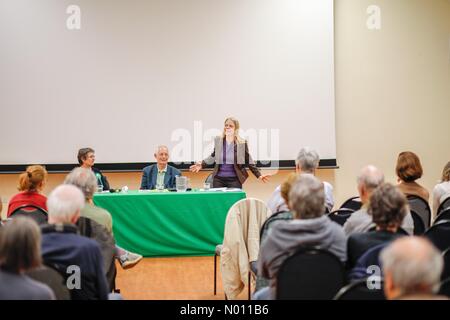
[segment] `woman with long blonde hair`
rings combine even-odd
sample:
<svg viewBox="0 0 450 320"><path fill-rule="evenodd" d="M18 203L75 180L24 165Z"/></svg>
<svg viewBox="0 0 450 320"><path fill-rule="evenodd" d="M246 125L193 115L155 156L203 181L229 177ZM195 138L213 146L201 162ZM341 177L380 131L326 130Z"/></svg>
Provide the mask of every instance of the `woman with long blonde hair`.
<svg viewBox="0 0 450 320"><path fill-rule="evenodd" d="M224 127L222 135L216 138L214 150L209 157L189 167L191 172L197 172L208 165L214 164L213 175L213 188L223 187L236 188L242 188L243 183L249 177L245 167L248 167L257 178L263 182L267 182L269 175L262 175L260 171L256 166L249 153L247 141L243 139L239 136L240 123L237 119L230 117L224 120Z"/></svg>

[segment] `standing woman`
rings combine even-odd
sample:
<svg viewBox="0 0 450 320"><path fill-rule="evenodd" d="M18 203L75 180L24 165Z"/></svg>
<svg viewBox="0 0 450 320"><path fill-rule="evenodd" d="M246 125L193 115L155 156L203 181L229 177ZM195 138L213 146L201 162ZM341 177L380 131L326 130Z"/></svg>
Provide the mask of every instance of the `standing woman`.
<svg viewBox="0 0 450 320"><path fill-rule="evenodd" d="M78 156L77 156L80 167L87 169L89 169L93 171L96 177L97 181L97 185L103 187L103 190L109 190L110 188L109 183L107 179L101 172L99 169L93 167L95 162L95 151L91 148L83 148L78 151Z"/></svg>
<svg viewBox="0 0 450 320"><path fill-rule="evenodd" d="M248 177L248 173L245 168L246 165L258 179L264 182L268 182L268 175L262 175L260 171L256 166L249 153L247 142L239 136L239 123L237 119L229 117L225 121L223 135L215 138L215 143L214 150L210 156L202 161L195 164L190 167L190 171L194 172L198 172L207 165L214 164L214 169L212 174L213 178L213 188L225 187L232 188L242 188L243 184Z"/></svg>
<svg viewBox="0 0 450 320"><path fill-rule="evenodd" d="M14 210L23 205L34 205L39 207L45 210L47 210L46 202L47 200L46 196L41 193L44 188L47 178L47 171L43 166L39 165L33 165L27 167L25 172L20 175L19 180L19 184L18 189L20 192L12 197L9 202L7 214L8 218Z"/></svg>

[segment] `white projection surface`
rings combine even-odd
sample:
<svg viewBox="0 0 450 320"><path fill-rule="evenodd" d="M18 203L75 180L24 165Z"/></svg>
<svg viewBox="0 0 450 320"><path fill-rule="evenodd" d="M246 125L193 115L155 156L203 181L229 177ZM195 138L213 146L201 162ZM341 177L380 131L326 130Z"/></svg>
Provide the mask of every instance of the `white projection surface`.
<svg viewBox="0 0 450 320"><path fill-rule="evenodd" d="M171 161L197 161L212 151L213 137L221 132L225 117L232 116L240 120L242 136L248 139L252 158L259 160L293 160L301 146L310 146L318 151L322 159L336 159L335 125L333 0L20 0L0 0L0 165L40 163L45 164L75 164L77 149L88 146L95 148L98 163L132 163L153 161L154 148L160 144L168 145L171 151Z"/></svg>

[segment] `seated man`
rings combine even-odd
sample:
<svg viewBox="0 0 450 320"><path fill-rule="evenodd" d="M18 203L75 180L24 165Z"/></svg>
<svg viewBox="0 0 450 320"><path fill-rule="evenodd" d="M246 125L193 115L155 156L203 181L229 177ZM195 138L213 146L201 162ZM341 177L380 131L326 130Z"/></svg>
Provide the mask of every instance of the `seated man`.
<svg viewBox="0 0 450 320"><path fill-rule="evenodd" d="M108 232L113 233L113 229L112 227L113 223L111 215L107 210L95 206L93 202L93 196L96 190L97 186L96 178L92 171L90 170L78 167L72 170L72 171L65 179L64 183L74 185L80 189L84 194L86 203L80 213L81 218L82 217L88 218L104 226ZM117 257L123 269L130 268L137 264L142 258L142 256L125 250L116 246L117 250Z"/></svg>
<svg viewBox="0 0 450 320"><path fill-rule="evenodd" d="M293 220L275 225L261 246L258 261L258 275L268 278L270 283L270 287L263 288L255 293L254 299L275 299L276 281L279 269L285 260L300 248L309 247L328 250L337 256L341 261L345 262L346 256L346 238L341 226L330 220L325 214L325 194L322 182L310 174L301 174L298 179L291 188L289 195L289 205L293 214Z"/></svg>
<svg viewBox="0 0 450 320"><path fill-rule="evenodd" d="M80 211L84 206L84 197L81 191L76 187L72 185L61 185L52 191L48 198L47 204L48 210L48 225L42 226L42 257L45 264L55 268L63 275L67 278L68 289L70 290L72 300L106 300L108 297L108 289L100 248L96 241L90 239L77 234L78 231L75 225L80 215Z"/></svg>
<svg viewBox="0 0 450 320"><path fill-rule="evenodd" d="M168 165L169 156L169 152L167 147L163 145L158 146L154 154L156 160L156 164L145 167L143 170L142 180L140 189L143 190L150 189L154 189L158 186L162 186L165 188L176 188L176 176L181 176L181 172L174 167Z"/></svg>
<svg viewBox="0 0 450 320"><path fill-rule="evenodd" d="M407 202L406 198L400 190L391 184L385 183L378 187L372 194L368 208L368 212L376 226L374 231L359 233L354 233L348 238L347 249L348 256L347 265L349 268L353 268L358 260L365 252L374 247L383 243L389 242L404 235L397 232L402 223L404 218L407 213Z"/></svg>
<svg viewBox="0 0 450 320"><path fill-rule="evenodd" d="M429 241L424 238L414 237L405 237L395 241L383 250L380 255L384 276L384 288L386 299L416 300L447 299L447 297L435 295L439 288L440 279L444 264L443 259L440 253Z"/></svg>
<svg viewBox="0 0 450 320"><path fill-rule="evenodd" d="M307 148L302 148L298 154L296 160L296 172L298 175L303 174L308 174L315 175L316 169L318 168L320 159L318 153L314 150ZM279 185L272 194L267 204L273 215L274 213L289 211L288 206L283 198L282 198ZM334 205L333 188L329 182L323 182L323 186L325 194L325 207L330 213Z"/></svg>
<svg viewBox="0 0 450 320"><path fill-rule="evenodd" d="M371 165L368 165L362 169L357 179L357 188L362 204L361 209L351 214L344 225L344 231L348 237L351 233L359 233L368 231L375 226L367 209L369 205L369 199L375 189L384 182L384 175L379 169ZM414 228L414 223L409 210L402 223L401 227L411 235L413 234Z"/></svg>

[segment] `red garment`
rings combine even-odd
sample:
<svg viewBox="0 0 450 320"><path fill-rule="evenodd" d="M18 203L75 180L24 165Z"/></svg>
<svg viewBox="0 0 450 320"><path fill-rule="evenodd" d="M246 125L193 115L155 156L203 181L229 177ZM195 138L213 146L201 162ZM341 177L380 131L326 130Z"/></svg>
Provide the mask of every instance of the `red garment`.
<svg viewBox="0 0 450 320"><path fill-rule="evenodd" d="M45 210L47 210L46 202L47 200L46 196L43 195L36 192L21 192L12 197L10 201L8 206L7 217L9 217L12 212L19 207L23 205L34 205L44 209Z"/></svg>

